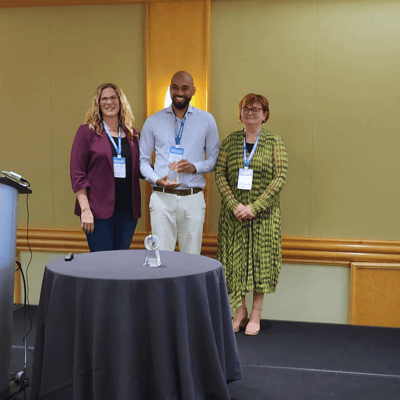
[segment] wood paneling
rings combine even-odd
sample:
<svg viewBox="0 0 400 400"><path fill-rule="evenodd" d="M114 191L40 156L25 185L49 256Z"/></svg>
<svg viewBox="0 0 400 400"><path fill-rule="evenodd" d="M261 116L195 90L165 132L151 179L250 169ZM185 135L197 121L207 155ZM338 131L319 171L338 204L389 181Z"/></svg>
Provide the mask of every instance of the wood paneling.
<svg viewBox="0 0 400 400"><path fill-rule="evenodd" d="M388 263L400 262L400 241L384 241L348 239L318 238L308 238L288 236L284 236L282 242L282 256L284 261L292 263L309 263L331 265L336 264L350 266L350 262L390 262Z"/></svg>
<svg viewBox="0 0 400 400"><path fill-rule="evenodd" d="M400 310L400 281L400 241L383 241L319 238L308 238L288 236L284 236L282 242L282 257L284 263L330 265L348 267L352 266L352 296L351 323L388 326L395 326L399 321L386 318L393 314L393 303ZM33 228L29 230L29 246L27 242L26 228L18 228L17 235L17 257L23 251L29 251L29 247L34 252L63 253L71 252L80 253L89 251L85 235L81 230L71 229L59 229ZM359 291L366 279L368 283L378 282L383 285L374 288L378 291L378 299L383 299L386 305L377 307L378 314L373 314L372 320L360 306L364 304L364 298L370 290ZM202 250L201 255L216 258L217 234L203 235ZM143 241L149 232L136 231L130 249L144 249ZM16 275L15 288L15 299L16 303L21 303L21 282L18 274ZM379 267L371 267L376 263L385 263L386 275L379 273ZM397 294L389 299L384 296L388 291L388 284L392 291L396 288ZM381 321L379 312L387 309L385 320ZM363 273L355 274L355 268ZM365 270L367 270L367 277L363 278ZM369 263L359 263L365 260ZM374 281L378 273L378 280ZM396 313L398 319L400 314ZM179 250L178 245L175 250Z"/></svg>
<svg viewBox="0 0 400 400"><path fill-rule="evenodd" d="M388 263L400 263L400 241L382 241L366 240L319 238L308 238L289 236L284 236L282 240L282 258L285 263L330 265L340 265L349 267L352 262ZM32 251L55 252L87 252L88 248L85 235L81 230L69 229L31 228L29 232L29 241ZM203 235L202 255L215 258L217 245L217 234ZM17 251L28 251L26 228L18 228L17 239ZM144 249L143 241L149 232L136 231L132 242L131 249Z"/></svg>
<svg viewBox="0 0 400 400"><path fill-rule="evenodd" d="M351 324L374 326L395 327L400 328L400 264L374 263L356 263L351 263Z"/></svg>

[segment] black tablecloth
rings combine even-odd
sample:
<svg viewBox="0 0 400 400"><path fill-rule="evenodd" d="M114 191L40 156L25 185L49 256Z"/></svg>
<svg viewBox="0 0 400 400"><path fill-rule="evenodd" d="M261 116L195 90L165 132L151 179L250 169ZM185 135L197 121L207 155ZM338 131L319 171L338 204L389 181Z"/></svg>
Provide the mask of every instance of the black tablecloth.
<svg viewBox="0 0 400 400"><path fill-rule="evenodd" d="M145 251L110 251L76 255L70 263L61 258L47 264L41 291L34 357L31 399L118 400L139 399L170 400L179 399L188 400L229 399L227 382L240 379L242 375L236 342L231 325L230 311L223 269L220 263L210 258L173 252L160 252L162 264L159 268L142 267Z"/></svg>

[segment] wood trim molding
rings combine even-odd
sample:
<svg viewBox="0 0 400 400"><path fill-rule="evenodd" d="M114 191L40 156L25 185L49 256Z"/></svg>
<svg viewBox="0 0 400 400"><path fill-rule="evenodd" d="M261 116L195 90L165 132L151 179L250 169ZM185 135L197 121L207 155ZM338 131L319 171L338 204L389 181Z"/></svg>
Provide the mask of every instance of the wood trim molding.
<svg viewBox="0 0 400 400"><path fill-rule="evenodd" d="M282 240L282 257L284 263L305 264L334 265L350 267L351 262L386 263L400 263L400 241L389 241L323 238L308 238L293 236L284 236ZM55 253L66 253L71 251L76 253L89 252L85 235L81 230L75 229L45 228L30 228L29 233L29 244L32 251ZM217 246L217 234L203 235L202 255L215 258ZM30 251L27 242L26 228L18 228L17 235L17 251ZM143 241L149 232L136 231L132 242L131 249L144 249Z"/></svg>
<svg viewBox="0 0 400 400"><path fill-rule="evenodd" d="M369 240L355 239L314 238L308 238L289 236L284 236L282 243L282 255L284 262L299 263L311 263L331 265L343 265L350 267L350 262L372 262L383 263L381 262L394 263L400 261L400 241Z"/></svg>

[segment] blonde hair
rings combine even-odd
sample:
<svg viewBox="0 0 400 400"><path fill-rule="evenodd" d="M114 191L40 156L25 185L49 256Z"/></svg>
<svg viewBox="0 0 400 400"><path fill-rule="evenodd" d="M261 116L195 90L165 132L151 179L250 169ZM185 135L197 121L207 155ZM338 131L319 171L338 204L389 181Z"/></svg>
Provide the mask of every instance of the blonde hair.
<svg viewBox="0 0 400 400"><path fill-rule="evenodd" d="M97 89L91 105L86 114L85 121L84 123L88 125L90 129L100 136L104 128L102 114L100 106L100 100L102 91L106 88L111 88L116 91L119 101L119 108L118 118L122 129L127 132L130 139L132 142L134 136L138 141L139 137L139 132L133 126L134 117L132 113L131 108L124 93L122 91L117 85L110 83L106 83L99 86Z"/></svg>

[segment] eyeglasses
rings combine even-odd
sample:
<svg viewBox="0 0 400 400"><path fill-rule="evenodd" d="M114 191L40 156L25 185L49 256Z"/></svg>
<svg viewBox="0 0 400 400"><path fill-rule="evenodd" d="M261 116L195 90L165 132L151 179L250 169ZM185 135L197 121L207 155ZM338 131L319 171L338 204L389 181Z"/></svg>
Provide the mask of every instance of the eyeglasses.
<svg viewBox="0 0 400 400"><path fill-rule="evenodd" d="M250 113L250 110L254 116L255 115L259 114L259 113L262 109L263 108L256 107L250 108L244 107L241 109L244 115L246 115Z"/></svg>
<svg viewBox="0 0 400 400"><path fill-rule="evenodd" d="M119 97L114 95L109 97L104 97L100 99L100 103L105 104L110 100L110 101L114 103L117 102L118 98Z"/></svg>

